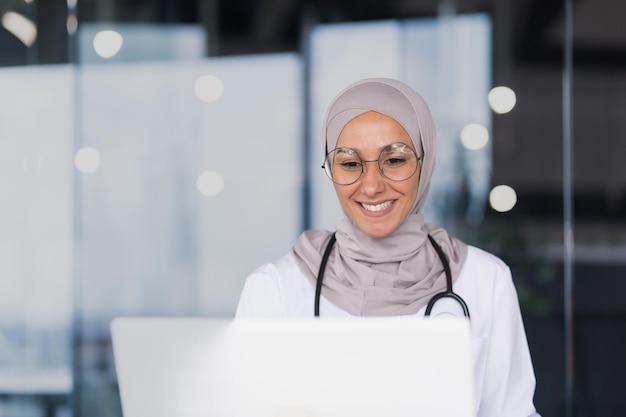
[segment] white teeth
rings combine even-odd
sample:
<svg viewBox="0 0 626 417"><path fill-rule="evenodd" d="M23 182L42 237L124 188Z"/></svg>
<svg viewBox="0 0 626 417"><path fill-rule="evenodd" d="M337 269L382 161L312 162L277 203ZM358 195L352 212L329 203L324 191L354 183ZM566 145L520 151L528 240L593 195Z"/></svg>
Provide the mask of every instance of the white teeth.
<svg viewBox="0 0 626 417"><path fill-rule="evenodd" d="M370 205L362 203L361 204L365 209L369 211L376 212L384 210L391 206L394 202L394 200L390 200L383 203L376 205Z"/></svg>

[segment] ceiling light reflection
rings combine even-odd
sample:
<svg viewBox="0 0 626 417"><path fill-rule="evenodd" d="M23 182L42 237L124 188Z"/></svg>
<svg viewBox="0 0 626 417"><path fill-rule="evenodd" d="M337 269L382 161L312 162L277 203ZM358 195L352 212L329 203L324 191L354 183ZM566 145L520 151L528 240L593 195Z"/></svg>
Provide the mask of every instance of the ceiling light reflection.
<svg viewBox="0 0 626 417"><path fill-rule="evenodd" d="M88 174L93 173L97 171L100 165L101 159L100 153L97 149L90 147L86 147L77 151L74 158L75 165L77 169L81 172Z"/></svg>
<svg viewBox="0 0 626 417"><path fill-rule="evenodd" d="M20 14L13 12L7 12L2 15L2 26L21 41L25 45L28 47L32 46L37 37L37 30L36 26L32 21Z"/></svg>
<svg viewBox="0 0 626 417"><path fill-rule="evenodd" d="M494 87L488 94L488 100L489 104L493 111L499 114L504 114L509 112L515 107L516 103L516 95L514 91L510 88L505 86L500 86L498 87Z"/></svg>
<svg viewBox="0 0 626 417"><path fill-rule="evenodd" d="M72 15L69 15L66 22L67 33L71 35L75 33L77 29L78 23L76 16Z"/></svg>
<svg viewBox="0 0 626 417"><path fill-rule="evenodd" d="M508 212L516 205L517 201L517 196L515 190L511 187L507 185L498 185L491 190L489 194L489 200L491 207L495 210L499 212Z"/></svg>
<svg viewBox="0 0 626 417"><path fill-rule="evenodd" d="M121 34L115 31L111 30L105 30L97 33L94 37L93 41L93 45L94 49L98 55L104 58L110 58L116 55L120 50L122 46L123 42L123 38Z"/></svg>
<svg viewBox="0 0 626 417"><path fill-rule="evenodd" d="M206 102L213 102L218 100L221 98L224 89L222 81L219 77L212 75L205 75L198 78L195 83L194 90L196 95L201 101Z"/></svg>
<svg viewBox="0 0 626 417"><path fill-rule="evenodd" d="M489 133L487 128L483 125L476 123L472 123L474 124L469 124L464 127L461 132L460 137L462 143L467 149L472 150L478 150L484 148L487 144L489 140Z"/></svg>
<svg viewBox="0 0 626 417"><path fill-rule="evenodd" d="M201 173L196 181L196 185L200 193L206 196L215 196L221 193L224 187L224 181L222 176L219 172L215 171L206 171Z"/></svg>
<svg viewBox="0 0 626 417"><path fill-rule="evenodd" d="M25 173L29 173L38 171L42 170L43 166L43 157L40 151L37 151L26 154L22 160L22 169Z"/></svg>

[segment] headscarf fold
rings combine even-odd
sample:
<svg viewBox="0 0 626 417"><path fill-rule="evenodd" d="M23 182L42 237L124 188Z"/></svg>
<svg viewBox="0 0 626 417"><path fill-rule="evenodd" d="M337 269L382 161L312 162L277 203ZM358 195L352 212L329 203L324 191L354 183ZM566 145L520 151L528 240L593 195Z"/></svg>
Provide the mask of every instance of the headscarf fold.
<svg viewBox="0 0 626 417"><path fill-rule="evenodd" d="M402 82L384 78L371 78L354 83L339 93L331 103L326 115L324 140L326 152L334 149L341 131L350 120L369 111L374 111L393 118L405 129L422 158L418 193L412 209L404 221L393 233L381 238L374 238L364 233L347 217L338 223L336 233L337 240L329 257L325 272L322 293L332 303L354 315L361 316L386 316L414 314L429 302L431 296L446 289L446 279L443 265L427 237L429 233L442 248L450 264L453 282L457 279L467 255L467 246L459 240L450 236L443 228L425 222L421 211L428 193L431 177L434 169L437 144L435 126L427 104L419 94ZM308 280L315 286L323 253L332 232L319 230L309 230L302 233L293 249L297 261Z"/></svg>

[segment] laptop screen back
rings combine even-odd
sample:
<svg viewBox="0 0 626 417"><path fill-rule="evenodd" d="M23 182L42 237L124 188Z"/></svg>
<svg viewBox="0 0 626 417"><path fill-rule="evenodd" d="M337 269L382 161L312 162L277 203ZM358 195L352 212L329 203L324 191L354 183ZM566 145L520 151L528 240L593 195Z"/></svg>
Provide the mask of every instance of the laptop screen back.
<svg viewBox="0 0 626 417"><path fill-rule="evenodd" d="M394 319L325 319L241 320L202 318L117 318L111 324L115 361L124 417L347 417L470 416L473 412L471 352L468 321L461 319L402 320Z"/></svg>

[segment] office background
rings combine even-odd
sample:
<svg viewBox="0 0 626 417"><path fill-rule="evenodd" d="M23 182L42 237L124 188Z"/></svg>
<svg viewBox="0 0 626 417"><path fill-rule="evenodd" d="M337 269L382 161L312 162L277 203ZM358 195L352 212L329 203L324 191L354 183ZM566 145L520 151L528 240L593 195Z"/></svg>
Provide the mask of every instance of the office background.
<svg viewBox="0 0 626 417"><path fill-rule="evenodd" d="M196 0L0 0L0 416L121 416L108 325L112 317L123 315L232 316L245 277L257 266L288 251L301 231L311 227L332 229L341 216L330 184L319 167L323 157L319 131L325 107L336 92L355 79L372 76L399 77L420 91L431 105L440 137L440 154L425 215L467 241L491 251L510 264L520 299L537 377L536 405L544 417L622 415L626 412L621 378L626 372L626 195L625 132L626 92L626 3L620 0L323 1L285 0L242 1Z"/></svg>

